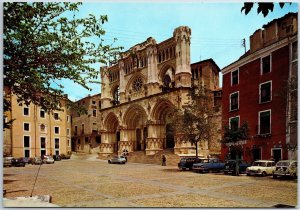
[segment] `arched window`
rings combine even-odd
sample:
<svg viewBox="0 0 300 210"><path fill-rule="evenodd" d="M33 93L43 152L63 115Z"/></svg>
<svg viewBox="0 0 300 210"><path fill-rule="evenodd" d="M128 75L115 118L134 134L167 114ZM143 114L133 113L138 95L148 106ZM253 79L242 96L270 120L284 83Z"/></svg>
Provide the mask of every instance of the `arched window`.
<svg viewBox="0 0 300 210"><path fill-rule="evenodd" d="M113 96L113 105L118 105L120 102L120 97L119 86L118 86L114 89Z"/></svg>
<svg viewBox="0 0 300 210"><path fill-rule="evenodd" d="M170 76L166 74L163 79L163 91L168 91L171 87L171 80Z"/></svg>

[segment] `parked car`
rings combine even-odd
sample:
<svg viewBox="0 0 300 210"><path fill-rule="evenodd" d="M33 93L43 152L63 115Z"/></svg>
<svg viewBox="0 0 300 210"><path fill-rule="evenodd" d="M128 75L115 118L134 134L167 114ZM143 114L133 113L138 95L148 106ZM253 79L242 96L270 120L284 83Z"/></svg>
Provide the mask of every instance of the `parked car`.
<svg viewBox="0 0 300 210"><path fill-rule="evenodd" d="M7 167L5 166L11 167L12 165L12 159L13 161L14 157L4 157L3 160L3 167Z"/></svg>
<svg viewBox="0 0 300 210"><path fill-rule="evenodd" d="M217 158L208 158L210 159L205 159L200 163L194 163L192 169L197 172L211 172L215 171L219 172L224 169L225 165L226 164L222 162Z"/></svg>
<svg viewBox="0 0 300 210"><path fill-rule="evenodd" d="M273 173L273 178L282 177L284 177L289 176L287 177L297 178L297 161L295 160L282 160L277 162L275 171Z"/></svg>
<svg viewBox="0 0 300 210"><path fill-rule="evenodd" d="M111 164L116 163L121 164L125 164L126 162L126 160L124 156L115 156L117 157L113 157L113 158L108 160L108 163Z"/></svg>
<svg viewBox="0 0 300 210"><path fill-rule="evenodd" d="M65 155L66 154L62 154L60 155L61 159L70 159L70 155L69 154Z"/></svg>
<svg viewBox="0 0 300 210"><path fill-rule="evenodd" d="M178 164L178 168L182 170L186 170L187 169L191 170L194 163L195 163L196 159L195 157L184 157L182 158L181 158L179 163Z"/></svg>
<svg viewBox="0 0 300 210"><path fill-rule="evenodd" d="M229 174L227 173L236 174L236 160L228 160L225 165L224 170L224 174ZM246 161L242 160L238 160L239 168L239 173L246 173L246 168L252 165L250 163L249 165Z"/></svg>
<svg viewBox="0 0 300 210"><path fill-rule="evenodd" d="M24 163L23 158L13 158L11 162L12 162L12 166L19 167L19 166L24 167L25 167L25 161Z"/></svg>
<svg viewBox="0 0 300 210"><path fill-rule="evenodd" d="M56 161L60 161L61 160L61 156L59 155L53 155L53 159Z"/></svg>
<svg viewBox="0 0 300 210"><path fill-rule="evenodd" d="M43 158L43 163L48 164L54 164L54 159L49 155L44 155Z"/></svg>
<svg viewBox="0 0 300 210"><path fill-rule="evenodd" d="M25 164L30 164L32 160L32 158L27 157L23 157L23 160Z"/></svg>
<svg viewBox="0 0 300 210"><path fill-rule="evenodd" d="M275 162L270 160L258 160L253 162L252 166L248 167L247 166L246 172L248 176L253 175L262 175L260 176L272 175L274 170L275 170Z"/></svg>
<svg viewBox="0 0 300 210"><path fill-rule="evenodd" d="M31 164L34 165L42 165L43 162L41 157L37 156L38 157L34 157L32 160Z"/></svg>

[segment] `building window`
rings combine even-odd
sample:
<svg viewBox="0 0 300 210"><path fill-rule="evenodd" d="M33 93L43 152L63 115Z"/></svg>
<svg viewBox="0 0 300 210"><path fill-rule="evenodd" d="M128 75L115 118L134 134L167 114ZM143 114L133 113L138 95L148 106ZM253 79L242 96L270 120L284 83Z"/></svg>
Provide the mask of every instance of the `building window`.
<svg viewBox="0 0 300 210"><path fill-rule="evenodd" d="M238 109L239 107L239 92L235 92L235 93L230 94L230 111L233 111Z"/></svg>
<svg viewBox="0 0 300 210"><path fill-rule="evenodd" d="M262 69L261 74L265 74L271 72L271 56L269 56L271 55L267 56L261 59L261 64L262 62L261 67Z"/></svg>
<svg viewBox="0 0 300 210"><path fill-rule="evenodd" d="M231 84L234 85L235 85L239 83L239 70L236 70L232 72L231 75Z"/></svg>
<svg viewBox="0 0 300 210"><path fill-rule="evenodd" d="M29 116L29 108L27 107L23 107L23 115L25 116Z"/></svg>
<svg viewBox="0 0 300 210"><path fill-rule="evenodd" d="M70 130L71 129L67 128L67 136L71 135L70 134Z"/></svg>
<svg viewBox="0 0 300 210"><path fill-rule="evenodd" d="M120 95L119 86L118 86L114 89L113 96L113 105L117 105L120 104Z"/></svg>
<svg viewBox="0 0 300 210"><path fill-rule="evenodd" d="M99 109L101 109L101 101L99 101Z"/></svg>
<svg viewBox="0 0 300 210"><path fill-rule="evenodd" d="M271 110L266 110L268 111L263 111L259 112L259 134L270 134L271 132Z"/></svg>
<svg viewBox="0 0 300 210"><path fill-rule="evenodd" d="M71 116L67 115L67 122L70 122L70 117Z"/></svg>
<svg viewBox="0 0 300 210"><path fill-rule="evenodd" d="M97 115L97 110L95 108L93 111L93 117L96 117Z"/></svg>
<svg viewBox="0 0 300 210"><path fill-rule="evenodd" d="M239 120L240 122L239 118L241 117L237 116L235 117L229 118L229 128L234 131L236 131L239 127Z"/></svg>
<svg viewBox="0 0 300 210"><path fill-rule="evenodd" d="M268 82L260 84L260 103L270 102L271 101L271 97L272 83L271 81Z"/></svg>
<svg viewBox="0 0 300 210"><path fill-rule="evenodd" d="M88 143L89 141L89 137L85 137L85 143Z"/></svg>
<svg viewBox="0 0 300 210"><path fill-rule="evenodd" d="M54 132L55 134L59 134L59 127L57 126L54 127Z"/></svg>
<svg viewBox="0 0 300 210"><path fill-rule="evenodd" d="M55 120L59 120L59 114L58 113L54 113L54 118Z"/></svg>
<svg viewBox="0 0 300 210"><path fill-rule="evenodd" d="M24 123L23 125L24 131L30 131L30 124L28 123Z"/></svg>
<svg viewBox="0 0 300 210"><path fill-rule="evenodd" d="M40 110L40 118L45 118L45 111L44 110Z"/></svg>
<svg viewBox="0 0 300 210"><path fill-rule="evenodd" d="M139 78L135 79L132 85L134 91L136 92L141 91L143 84L142 78L141 77L137 77Z"/></svg>
<svg viewBox="0 0 300 210"><path fill-rule="evenodd" d="M44 137L42 137L40 138L41 142L41 148L44 149L46 148L46 138Z"/></svg>
<svg viewBox="0 0 300 210"><path fill-rule="evenodd" d="M67 143L68 147L70 147L70 140L68 140Z"/></svg>
<svg viewBox="0 0 300 210"><path fill-rule="evenodd" d="M75 126L74 129L74 135L77 135L77 126Z"/></svg>
<svg viewBox="0 0 300 210"><path fill-rule="evenodd" d="M96 105L96 101L92 101L93 106L95 103Z"/></svg>
<svg viewBox="0 0 300 210"><path fill-rule="evenodd" d="M24 148L27 148L25 147L29 148L30 146L30 136L24 136Z"/></svg>
<svg viewBox="0 0 300 210"><path fill-rule="evenodd" d="M59 138L55 138L55 149L59 149Z"/></svg>

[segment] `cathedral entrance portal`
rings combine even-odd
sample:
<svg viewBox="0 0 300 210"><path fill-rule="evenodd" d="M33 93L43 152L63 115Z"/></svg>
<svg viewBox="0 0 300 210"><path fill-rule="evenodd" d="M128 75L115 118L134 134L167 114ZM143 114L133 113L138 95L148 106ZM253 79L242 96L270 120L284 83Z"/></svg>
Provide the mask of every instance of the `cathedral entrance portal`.
<svg viewBox="0 0 300 210"><path fill-rule="evenodd" d="M138 129L136 129L136 139L137 147L137 151L141 150L141 131L138 127Z"/></svg>
<svg viewBox="0 0 300 210"><path fill-rule="evenodd" d="M166 148L174 148L175 145L174 140L174 129L172 125L171 124L167 124L166 127Z"/></svg>

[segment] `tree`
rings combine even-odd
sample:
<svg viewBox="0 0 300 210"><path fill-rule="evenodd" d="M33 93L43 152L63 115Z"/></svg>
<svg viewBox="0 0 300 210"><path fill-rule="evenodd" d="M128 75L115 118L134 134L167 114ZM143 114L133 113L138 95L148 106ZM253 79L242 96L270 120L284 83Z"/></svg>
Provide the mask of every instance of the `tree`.
<svg viewBox="0 0 300 210"><path fill-rule="evenodd" d="M258 15L261 11L265 18L268 15L269 11L273 12L274 7L274 3L268 3L270 2L266 3L267 2L263 3L261 2L257 3L251 2L246 2L242 8L241 7L241 11L242 13L244 9L245 11L245 15L246 15L250 12L254 5L254 4L258 4L257 14L258 12ZM286 3L281 2L280 4L279 2L279 5L282 9ZM290 2L289 4L291 4Z"/></svg>
<svg viewBox="0 0 300 210"><path fill-rule="evenodd" d="M92 69L91 64L96 63L100 63L105 64L111 55L121 49L105 43L102 37L105 33L102 26L108 19L106 15L101 15L97 18L91 14L86 18L76 18L76 14L79 10L80 3L70 3L38 2L25 3L7 2L4 5L4 76L4 86L9 88L10 92L18 97L18 102L28 105L31 103L36 104L46 111L59 110L62 100L65 99L63 89L63 79L68 79L88 89L88 81L98 78L99 70ZM4 111L9 110L10 102L4 99ZM96 38L98 43L94 43L88 38Z"/></svg>
<svg viewBox="0 0 300 210"><path fill-rule="evenodd" d="M228 148L230 147L236 151L240 151L240 145L236 144L239 141L243 140L247 140L248 138L249 129L248 124L249 123L245 122L239 127L234 127L224 126L224 135L222 140L221 143L226 144L230 143L229 144ZM238 159L238 153L236 152L236 156L235 159ZM236 124L238 124L237 122Z"/></svg>
<svg viewBox="0 0 300 210"><path fill-rule="evenodd" d="M189 141L193 145L195 145L196 155L196 160L198 163L198 146L204 143L208 143L211 139L213 132L218 132L215 129L215 124L213 119L215 112L213 105L213 95L212 91L199 84L192 87L188 95L190 100L188 104L183 106L182 109L177 109L173 111L172 123L177 139Z"/></svg>

